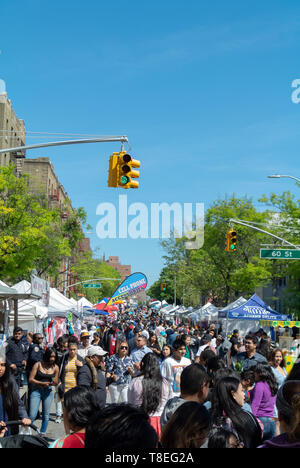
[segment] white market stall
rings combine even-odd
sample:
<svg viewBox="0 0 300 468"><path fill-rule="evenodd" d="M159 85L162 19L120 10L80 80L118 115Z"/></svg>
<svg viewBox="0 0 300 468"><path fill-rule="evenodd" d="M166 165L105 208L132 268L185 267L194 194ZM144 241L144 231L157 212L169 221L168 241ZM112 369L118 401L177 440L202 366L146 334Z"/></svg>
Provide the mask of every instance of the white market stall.
<svg viewBox="0 0 300 468"><path fill-rule="evenodd" d="M37 299L24 299L18 301L18 324L25 330L30 331L34 333L43 333L43 321L47 318L48 314L48 307L42 305L41 300ZM17 290L21 295L31 294L31 283L25 280L23 280L12 286ZM11 311L9 316L10 320L10 325L9 329L11 333L13 326L12 324L14 319L14 315L12 311Z"/></svg>
<svg viewBox="0 0 300 468"><path fill-rule="evenodd" d="M24 330L35 331L38 326L38 317L31 311L26 311L19 313L19 306L21 302L27 300L36 301L40 298L36 294L32 294L31 290L21 282L13 287L10 287L0 280L0 299L2 302L2 309L4 317L1 321L4 333L7 334L12 333L13 328L16 326L21 326Z"/></svg>
<svg viewBox="0 0 300 468"><path fill-rule="evenodd" d="M55 288L50 288L50 294L48 312L48 318L44 330L47 336L47 341L51 344L64 334L69 333L74 334L78 337L81 331L82 325L80 312L78 312L77 307L74 303Z"/></svg>

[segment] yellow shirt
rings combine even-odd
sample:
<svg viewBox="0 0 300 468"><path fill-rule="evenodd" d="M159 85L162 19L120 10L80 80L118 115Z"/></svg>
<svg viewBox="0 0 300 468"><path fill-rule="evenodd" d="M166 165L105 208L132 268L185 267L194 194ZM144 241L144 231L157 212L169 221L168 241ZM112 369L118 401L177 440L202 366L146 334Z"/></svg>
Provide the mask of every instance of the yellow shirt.
<svg viewBox="0 0 300 468"><path fill-rule="evenodd" d="M71 360L68 360L68 361L65 368L65 391L67 391L71 389L72 388L76 387L77 383L76 381L77 369L76 363L77 357L75 357Z"/></svg>

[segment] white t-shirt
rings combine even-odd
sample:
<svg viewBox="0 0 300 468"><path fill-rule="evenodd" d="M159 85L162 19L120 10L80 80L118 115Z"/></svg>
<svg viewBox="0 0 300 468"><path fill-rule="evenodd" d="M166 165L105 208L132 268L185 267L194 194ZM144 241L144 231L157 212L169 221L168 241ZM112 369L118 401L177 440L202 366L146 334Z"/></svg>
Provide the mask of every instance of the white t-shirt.
<svg viewBox="0 0 300 468"><path fill-rule="evenodd" d="M191 363L190 359L183 357L180 361L176 360L172 357L168 357L162 364L161 369L161 373L164 378L169 382L170 390L169 398L172 398L176 396L180 396L180 377L182 372L184 368L190 365Z"/></svg>
<svg viewBox="0 0 300 468"><path fill-rule="evenodd" d="M207 348L210 348L211 345L209 344L211 343L207 343L207 344L200 346L196 354L196 356L200 356L202 352L203 351Z"/></svg>

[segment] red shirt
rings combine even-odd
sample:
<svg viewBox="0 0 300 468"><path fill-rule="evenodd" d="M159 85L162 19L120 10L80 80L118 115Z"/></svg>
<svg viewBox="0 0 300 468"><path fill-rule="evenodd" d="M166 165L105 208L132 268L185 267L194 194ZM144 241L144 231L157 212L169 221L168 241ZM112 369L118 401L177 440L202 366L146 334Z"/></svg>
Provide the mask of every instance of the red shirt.
<svg viewBox="0 0 300 468"><path fill-rule="evenodd" d="M85 448L85 433L77 432L79 433L70 434L58 440L53 447L54 448Z"/></svg>

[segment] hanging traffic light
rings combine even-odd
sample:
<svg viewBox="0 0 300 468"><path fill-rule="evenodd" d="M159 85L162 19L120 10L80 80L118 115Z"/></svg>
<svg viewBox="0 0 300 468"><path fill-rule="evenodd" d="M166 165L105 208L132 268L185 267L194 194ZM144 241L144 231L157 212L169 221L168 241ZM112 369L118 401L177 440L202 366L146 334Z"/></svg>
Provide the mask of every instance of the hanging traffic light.
<svg viewBox="0 0 300 468"><path fill-rule="evenodd" d="M235 230L231 229L227 232L226 237L226 249L224 249L228 252L236 251L237 247L237 234Z"/></svg>
<svg viewBox="0 0 300 468"><path fill-rule="evenodd" d="M166 283L161 283L161 291L164 292L166 291Z"/></svg>
<svg viewBox="0 0 300 468"><path fill-rule="evenodd" d="M133 159L127 152L123 151L119 153L115 152L110 156L109 164L108 183L108 187L119 187L127 189L130 188L139 188L139 182L131 179L136 179L140 176L139 171L133 169L140 167L140 161Z"/></svg>
<svg viewBox="0 0 300 468"><path fill-rule="evenodd" d="M139 171L133 169L140 167L140 161L134 159L127 153L124 151L119 153L118 165L119 169L118 174L118 186L126 189L131 188L139 188L139 182L132 180L139 177Z"/></svg>

